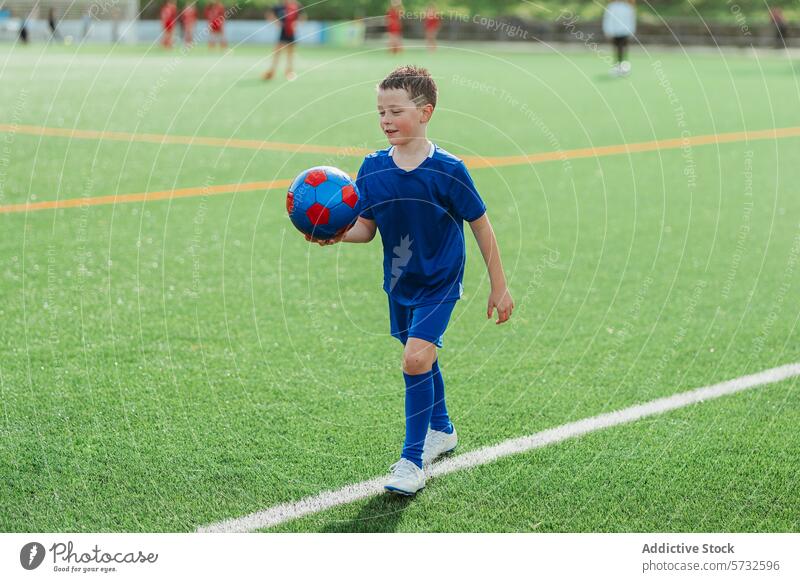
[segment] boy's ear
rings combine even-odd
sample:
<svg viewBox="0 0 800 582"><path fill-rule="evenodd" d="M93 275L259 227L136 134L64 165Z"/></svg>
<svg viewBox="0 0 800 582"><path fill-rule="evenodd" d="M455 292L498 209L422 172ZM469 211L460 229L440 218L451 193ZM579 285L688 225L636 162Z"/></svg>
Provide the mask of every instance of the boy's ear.
<svg viewBox="0 0 800 582"><path fill-rule="evenodd" d="M434 110L434 106L429 103L424 105L420 108L422 113L421 123L427 123L431 118Z"/></svg>

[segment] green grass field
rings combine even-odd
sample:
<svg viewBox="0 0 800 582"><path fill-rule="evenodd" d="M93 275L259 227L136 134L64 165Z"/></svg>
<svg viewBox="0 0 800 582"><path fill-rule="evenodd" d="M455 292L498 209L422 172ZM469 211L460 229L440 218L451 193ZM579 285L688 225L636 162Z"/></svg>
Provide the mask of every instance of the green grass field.
<svg viewBox="0 0 800 582"><path fill-rule="evenodd" d="M398 458L403 436L401 345L389 335L379 244L311 246L287 222L282 189L90 206L93 197L285 179L312 165L326 164L357 172L360 156L43 135L22 126L259 140L374 149L385 147L375 111L374 85L396 65L408 61L430 67L439 84L440 100L429 137L456 155L496 157L798 126L800 84L792 61L776 55L635 52L632 77L612 80L601 57L588 52L526 54L464 44L431 54L411 49L397 59L380 50L301 49L298 81L260 82L267 49L238 48L225 56L199 48L183 56L152 49L0 47L0 205L84 198L81 207L0 213L0 403L0 531L184 531L379 476ZM461 453L690 389L800 360L800 233L800 137L751 139L722 143L475 169L472 174L489 209L517 307L510 323L498 327L484 317L489 281L470 229L465 294L454 313L440 358ZM268 531L799 531L800 392L795 378L610 429L429 481L426 490L410 501L380 496L292 521Z"/></svg>

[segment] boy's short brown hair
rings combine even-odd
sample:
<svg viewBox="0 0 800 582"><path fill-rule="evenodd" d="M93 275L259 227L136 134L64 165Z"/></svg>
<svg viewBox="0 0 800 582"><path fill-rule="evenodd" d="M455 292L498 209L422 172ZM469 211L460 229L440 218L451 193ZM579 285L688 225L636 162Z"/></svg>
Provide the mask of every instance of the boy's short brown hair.
<svg viewBox="0 0 800 582"><path fill-rule="evenodd" d="M382 80L378 86L380 90L403 89L408 93L410 99L419 106L430 104L435 108L437 101L437 88L435 82L426 68L409 65L405 65L395 69L386 78Z"/></svg>

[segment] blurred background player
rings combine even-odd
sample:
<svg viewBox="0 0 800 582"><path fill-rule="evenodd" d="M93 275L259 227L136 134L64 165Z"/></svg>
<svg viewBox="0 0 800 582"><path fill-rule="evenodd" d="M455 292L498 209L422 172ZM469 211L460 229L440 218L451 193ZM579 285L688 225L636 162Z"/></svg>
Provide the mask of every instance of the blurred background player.
<svg viewBox="0 0 800 582"><path fill-rule="evenodd" d="M627 76L631 70L631 64L626 58L627 47L630 37L634 35L636 30L636 19L635 0L613 0L606 6L602 24L603 32L606 37L610 38L615 49L616 63L609 72L614 76Z"/></svg>
<svg viewBox="0 0 800 582"><path fill-rule="evenodd" d="M20 26L19 33L19 39L22 44L28 44L29 40L29 26L31 18L32 18L31 11L26 14L22 19Z"/></svg>
<svg viewBox="0 0 800 582"><path fill-rule="evenodd" d="M209 37L209 47L212 48L218 43L221 48L227 48L227 42L224 33L224 26L226 17L224 5L218 0L206 6L205 12L205 16L208 23Z"/></svg>
<svg viewBox="0 0 800 582"><path fill-rule="evenodd" d="M87 9L83 14L81 18L81 40L84 41L89 35L91 30L92 24L92 18L91 9Z"/></svg>
<svg viewBox="0 0 800 582"><path fill-rule="evenodd" d="M51 33L51 41L59 40L60 42L61 37L57 29L57 21L54 7L51 7L48 12L48 25L50 29Z"/></svg>
<svg viewBox="0 0 800 582"><path fill-rule="evenodd" d="M119 31L122 20L122 13L119 7L113 7L111 11L111 37L112 43L116 44L120 38Z"/></svg>
<svg viewBox="0 0 800 582"><path fill-rule="evenodd" d="M297 77L294 71L294 53L296 29L296 25L301 16L302 5L292 0L288 0L271 9L267 17L277 20L281 28L279 39L273 54L271 66L261 77L265 80L272 79L276 72L282 51L286 53L286 78L291 81Z"/></svg>
<svg viewBox="0 0 800 582"><path fill-rule="evenodd" d="M775 28L775 48L777 49L786 48L786 38L788 30L788 24L780 7L772 7L769 11L770 18Z"/></svg>
<svg viewBox="0 0 800 582"><path fill-rule="evenodd" d="M173 34L178 15L177 6L173 0L168 0L162 7L160 13L160 17L163 30L162 43L163 47L168 49L172 48Z"/></svg>
<svg viewBox="0 0 800 582"><path fill-rule="evenodd" d="M435 51L437 46L436 39L440 25L440 19L435 4L432 3L428 5L424 18L424 27L427 47L431 51Z"/></svg>
<svg viewBox="0 0 800 582"><path fill-rule="evenodd" d="M183 30L184 43L190 46L193 42L193 35L196 24L197 16L197 10L194 2L187 5L181 13L180 20L182 24Z"/></svg>
<svg viewBox="0 0 800 582"><path fill-rule="evenodd" d="M394 54L401 52L402 48L402 16L403 8L401 0L391 0L386 16L386 23L387 27L389 51Z"/></svg>

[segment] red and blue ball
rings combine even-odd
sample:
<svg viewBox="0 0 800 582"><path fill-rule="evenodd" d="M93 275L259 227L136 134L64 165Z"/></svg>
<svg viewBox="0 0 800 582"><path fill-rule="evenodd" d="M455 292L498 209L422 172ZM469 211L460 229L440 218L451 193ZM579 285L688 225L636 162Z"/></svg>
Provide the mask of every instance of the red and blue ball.
<svg viewBox="0 0 800 582"><path fill-rule="evenodd" d="M287 212L294 226L300 231L317 239L328 240L346 232L356 221L362 209L362 200L355 183L348 174L338 168L327 166L317 166L301 172L293 182L287 194L286 203Z"/></svg>

